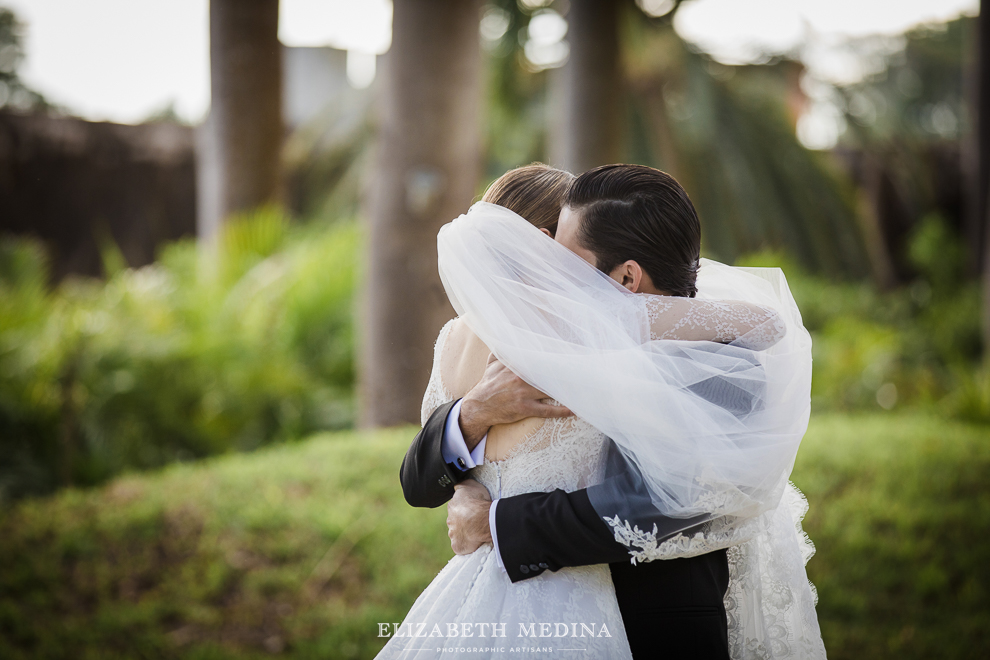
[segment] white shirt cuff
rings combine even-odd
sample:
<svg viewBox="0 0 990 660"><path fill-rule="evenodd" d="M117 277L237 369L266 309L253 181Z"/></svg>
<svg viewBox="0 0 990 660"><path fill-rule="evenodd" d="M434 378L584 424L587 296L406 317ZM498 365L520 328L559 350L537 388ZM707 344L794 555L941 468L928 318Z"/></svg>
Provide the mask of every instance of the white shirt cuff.
<svg viewBox="0 0 990 660"><path fill-rule="evenodd" d="M465 471L483 463L487 434L472 451L468 451L459 423L459 416L461 405L463 400L459 400L451 409L446 419L444 435L441 446L441 453L445 462L457 466L461 471Z"/></svg>
<svg viewBox="0 0 990 660"><path fill-rule="evenodd" d="M504 574L506 571L502 559L499 552L496 530L496 507L500 498L496 498L490 507L489 514L490 533L492 538L494 550L497 560L497 564Z"/></svg>

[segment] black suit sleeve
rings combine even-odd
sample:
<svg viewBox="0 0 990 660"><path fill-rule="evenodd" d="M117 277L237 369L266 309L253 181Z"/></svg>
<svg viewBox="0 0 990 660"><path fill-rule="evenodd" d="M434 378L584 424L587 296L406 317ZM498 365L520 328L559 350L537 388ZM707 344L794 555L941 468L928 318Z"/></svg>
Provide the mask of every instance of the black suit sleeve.
<svg viewBox="0 0 990 660"><path fill-rule="evenodd" d="M598 515L591 504L586 489L568 493L559 489L549 493L529 493L500 499L496 509L496 530L499 552L504 566L512 582L524 580L538 575L547 569L555 571L565 567L618 562L629 559L625 547L616 542L608 526Z"/></svg>
<svg viewBox="0 0 990 660"><path fill-rule="evenodd" d="M515 582L534 577L544 571L576 566L630 561L628 548L616 540L613 532L591 503L592 499L620 517L633 506L639 511L649 510L650 497L640 472L610 442L604 483L570 493L559 489L549 493L529 493L500 499L496 509L496 532L501 559L511 580ZM403 462L400 476L406 500L413 506L436 507L449 501L454 492L453 485L470 476L442 459L441 448L447 416L456 401L438 408L412 443ZM691 387L699 396L713 401L741 418L759 408L759 398L733 385L729 378L713 378ZM705 522L705 516L694 519L671 519L658 513L648 522L657 526L657 539L663 540L688 527ZM757 360L753 358L749 366L759 368Z"/></svg>
<svg viewBox="0 0 990 660"><path fill-rule="evenodd" d="M613 509L620 515L633 501L639 505L639 512L651 507L649 494L638 470L610 443L606 479L600 484L569 493L559 489L549 493L529 493L500 499L496 509L496 532L500 555L510 579L515 582L533 577L548 569L554 571L567 567L630 561L630 555L627 547L615 539L614 533L591 503L591 497ZM650 522L658 526L658 539L670 537L685 527L685 519L671 519L658 513ZM687 521L688 527L704 522L704 517Z"/></svg>
<svg viewBox="0 0 990 660"><path fill-rule="evenodd" d="M592 501L623 519L631 517L627 512L636 511L649 530L656 524L658 541L707 521L706 515L690 519L665 517L658 510L654 517L644 517L641 512L655 510L640 471L610 441L605 480L601 484L570 493L558 489L550 493L530 493L500 499L496 509L495 531L501 559L512 582L530 578L543 572L567 567L630 561L627 547L615 539L614 533L592 505ZM753 393L734 384L732 377L736 372L752 379L753 369L762 379L762 368L754 355L721 376L702 381L689 389L742 419L762 407L762 389Z"/></svg>
<svg viewBox="0 0 990 660"><path fill-rule="evenodd" d="M537 575L546 569L555 570L565 567L628 561L629 557L626 547L615 541L613 533L593 508L586 489L567 494L563 489L549 493L531 493L500 499L496 512L496 527L501 555L511 580L517 581ZM400 470L400 480L406 501L412 506L433 508L449 502L454 493L454 484L462 481L470 475L444 460L441 450L446 422L455 401L442 405L434 412L408 449ZM621 454L612 446L609 453L608 477L604 483L591 489L605 489L629 499L643 497L644 493L636 491L641 481L631 478L616 461L622 461Z"/></svg>
<svg viewBox="0 0 990 660"><path fill-rule="evenodd" d="M445 426L448 414L457 401L452 401L437 408L410 446L400 468L400 480L406 501L412 506L435 508L449 501L454 493L453 485L465 479L468 475L453 464L445 462L441 450Z"/></svg>

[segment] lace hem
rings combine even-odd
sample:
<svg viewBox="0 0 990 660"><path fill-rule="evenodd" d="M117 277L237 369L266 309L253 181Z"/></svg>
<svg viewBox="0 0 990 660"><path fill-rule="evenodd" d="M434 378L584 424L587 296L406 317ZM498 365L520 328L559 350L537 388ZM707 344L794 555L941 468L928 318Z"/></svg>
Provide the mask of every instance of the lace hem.
<svg viewBox="0 0 990 660"><path fill-rule="evenodd" d="M612 529L615 540L629 548L630 561L634 566L638 563L665 559L691 557L709 553L745 541L757 533L761 524L761 519L752 520L736 525L725 525L719 531L713 523L704 524L701 530L691 534L681 532L662 541L658 539L658 530L655 523L651 532L641 531L638 526L632 526L628 520L621 520L616 516L612 518L603 517Z"/></svg>
<svg viewBox="0 0 990 660"><path fill-rule="evenodd" d="M729 588L725 596L730 652L732 659L755 660L825 660L826 655L815 610L817 590L807 578L805 565L815 552L814 545L800 524L808 510L807 498L789 481L777 508L741 525L725 525L721 529L705 528L693 535L679 534L662 542L658 542L656 525L651 532L645 532L616 516L605 519L612 528L617 542L629 548L631 563L692 556L726 548L730 575Z"/></svg>

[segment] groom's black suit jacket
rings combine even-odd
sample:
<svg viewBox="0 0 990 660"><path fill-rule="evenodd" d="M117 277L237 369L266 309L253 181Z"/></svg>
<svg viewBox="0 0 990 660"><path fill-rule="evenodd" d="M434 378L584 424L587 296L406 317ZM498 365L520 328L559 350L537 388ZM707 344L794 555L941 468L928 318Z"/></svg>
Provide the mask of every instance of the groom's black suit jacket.
<svg viewBox="0 0 990 660"><path fill-rule="evenodd" d="M729 580L725 549L691 558L652 561L632 566L627 547L617 542L609 525L595 512L586 489L568 493L558 489L550 493L531 493L499 499L495 524L501 558L513 583L566 567L608 563L631 649L635 658L680 658L724 660L728 658L727 624L723 600ZM456 401L439 407L413 441L402 463L400 477L405 498L412 506L437 507L449 501L454 493L453 485L470 476L444 460L441 449L447 416ZM599 492L618 493L615 511L621 511L627 502L649 496L634 471L614 468L622 456L612 445L609 455L609 467L604 484L590 487L606 489ZM658 515L656 523L662 537L664 526L682 528L684 520L671 521Z"/></svg>

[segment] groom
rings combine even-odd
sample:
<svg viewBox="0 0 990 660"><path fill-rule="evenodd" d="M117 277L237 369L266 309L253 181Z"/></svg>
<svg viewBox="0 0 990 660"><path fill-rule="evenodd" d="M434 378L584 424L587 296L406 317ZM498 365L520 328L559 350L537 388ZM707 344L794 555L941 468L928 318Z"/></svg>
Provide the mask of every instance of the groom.
<svg viewBox="0 0 990 660"><path fill-rule="evenodd" d="M729 577L725 549L698 556L631 565L629 548L619 542L592 506L589 492L600 488L598 496L614 498L616 511L632 500L649 496L613 444L605 483L574 492L529 493L491 501L487 490L465 472L483 461L485 438L490 427L532 417L559 417L571 414L566 408L540 402L547 396L525 383L498 361L491 361L479 383L461 399L438 407L413 441L402 464L400 477L406 500L413 506L435 507L449 501L447 519L452 547L457 554L471 553L484 543L493 543L498 558L513 583L534 577L547 570L608 563L631 650L635 658L728 659L726 612L723 603ZM556 240L633 292L693 297L697 261L700 254L700 223L687 194L673 178L657 170L637 165L608 165L588 171L573 183L559 217ZM683 529L684 519L666 520L669 528ZM657 527L663 534L665 519L657 514Z"/></svg>

